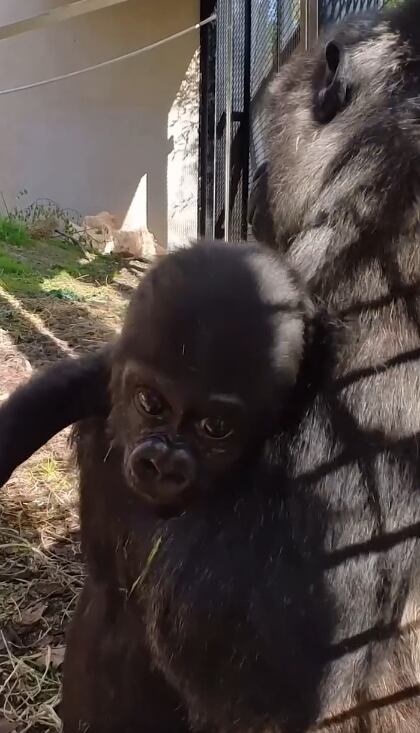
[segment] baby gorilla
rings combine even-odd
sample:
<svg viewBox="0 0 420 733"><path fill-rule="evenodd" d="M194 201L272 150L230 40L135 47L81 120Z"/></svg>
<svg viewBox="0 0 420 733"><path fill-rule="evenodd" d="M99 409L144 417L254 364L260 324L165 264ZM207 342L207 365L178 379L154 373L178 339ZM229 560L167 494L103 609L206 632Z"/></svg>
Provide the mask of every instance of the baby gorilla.
<svg viewBox="0 0 420 733"><path fill-rule="evenodd" d="M76 440L81 479L81 532L89 573L68 639L63 690L64 733L75 733L84 727L93 733L120 733L188 730L188 720L225 730L236 714L252 723L268 703L280 709L284 703L276 676L256 689L256 682L269 668L272 650L262 652L259 646L260 604L255 605L255 619L250 608L273 548L266 540L265 494L271 491L270 481L259 483L266 438L297 409L297 400L292 401L313 326L312 307L293 272L276 255L253 246L203 243L169 255L147 274L130 303L121 335L110 357L110 418L94 417L78 426ZM311 663L306 661L306 684L283 684L284 696L294 699L315 694ZM276 626L284 615L283 589L274 599ZM219 681L227 668L232 679L223 693ZM286 529L276 527L275 542L284 545ZM280 497L278 471L272 497ZM200 693L190 691L189 675ZM211 649L212 662L209 668L206 648ZM268 500L271 517L276 500Z"/></svg>
<svg viewBox="0 0 420 733"><path fill-rule="evenodd" d="M131 486L150 502L172 504L188 498L194 484L205 492L213 479L227 474L246 453L249 460L279 412L286 407L302 359L304 342L312 317L312 307L295 275L280 259L251 246L203 243L170 255L147 275L131 301L121 338L96 353L79 359L64 359L38 374L16 390L0 409L0 485L4 484L15 469L53 436L68 425L93 416L106 416L111 410L109 386L112 394L111 428L113 435L113 447L123 449L124 473Z"/></svg>
<svg viewBox="0 0 420 733"><path fill-rule="evenodd" d="M290 645L282 631L296 612L284 599L294 596L297 584L289 572L267 601L260 583L275 556L281 564L292 546L286 517L277 505L281 500L279 469L273 484L263 465L267 439L284 420L289 423L312 393L315 341L313 308L297 278L282 259L256 246L203 243L167 256L146 275L130 303L121 335L112 346L92 357L58 363L16 392L0 410L0 447L7 427L7 445L15 447L12 460L8 456L6 476L48 437L72 420L83 419L75 434L80 475L82 545L87 564L87 578L68 638L64 677L62 714L65 733L128 733L190 730L190 723L226 730L237 717L253 726L265 714L288 719L284 708L306 713L315 703L319 671L302 643ZM282 669L294 664L306 671L295 678L268 673L280 647ZM312 614L313 594L302 601L303 615ZM266 629L264 608L269 604L275 624ZM305 385L297 400L298 381ZM226 691L219 683L228 674ZM309 349L312 364L306 368Z"/></svg>
<svg viewBox="0 0 420 733"><path fill-rule="evenodd" d="M122 334L114 349L110 382L112 407L109 423L113 449L120 451L125 480L142 499L150 504L171 508L205 496L213 489L224 490L244 467L252 464L263 440L286 405L297 376L303 352L305 333L304 315L310 305L303 300L293 275L275 258L251 247L219 244L201 244L169 256L146 276L130 304Z"/></svg>

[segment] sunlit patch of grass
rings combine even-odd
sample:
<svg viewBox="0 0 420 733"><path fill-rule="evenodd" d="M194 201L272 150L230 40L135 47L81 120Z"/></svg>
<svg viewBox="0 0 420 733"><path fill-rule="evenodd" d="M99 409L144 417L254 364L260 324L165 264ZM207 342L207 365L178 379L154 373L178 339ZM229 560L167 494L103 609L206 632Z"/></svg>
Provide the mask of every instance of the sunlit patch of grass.
<svg viewBox="0 0 420 733"><path fill-rule="evenodd" d="M41 292L63 300L70 300L79 301L89 297L91 289L89 286L75 279L66 270L56 268L44 277L40 285Z"/></svg>
<svg viewBox="0 0 420 733"><path fill-rule="evenodd" d="M98 285L107 285L112 283L119 270L119 260L116 258L109 255L105 256L98 254L88 262L85 261L80 263L80 268L78 277L86 279Z"/></svg>
<svg viewBox="0 0 420 733"><path fill-rule="evenodd" d="M24 263L12 257L5 253L0 252L0 275L14 274L15 275L27 275L32 273L32 268Z"/></svg>
<svg viewBox="0 0 420 733"><path fill-rule="evenodd" d="M16 247L21 247L27 244L30 240L28 230L25 224L11 217L0 217L0 240L8 243Z"/></svg>
<svg viewBox="0 0 420 733"><path fill-rule="evenodd" d="M56 481L62 478L63 473L63 469L62 462L58 462L57 459L49 455L47 458L39 462L36 468L37 472L41 478L48 482L52 481Z"/></svg>
<svg viewBox="0 0 420 733"><path fill-rule="evenodd" d="M9 292L13 293L15 292L28 295L39 293L39 277L29 264L23 262L4 252L0 251L0 286Z"/></svg>
<svg viewBox="0 0 420 733"><path fill-rule="evenodd" d="M5 275L0 273L0 287L12 294L31 297L34 296L39 295L39 288L37 280L30 277L25 277L13 275Z"/></svg>

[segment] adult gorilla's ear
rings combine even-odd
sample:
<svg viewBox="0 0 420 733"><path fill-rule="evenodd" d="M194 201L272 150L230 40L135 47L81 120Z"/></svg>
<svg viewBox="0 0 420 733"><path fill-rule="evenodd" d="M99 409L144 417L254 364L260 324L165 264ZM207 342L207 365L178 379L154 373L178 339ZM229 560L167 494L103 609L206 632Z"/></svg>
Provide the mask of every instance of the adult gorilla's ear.
<svg viewBox="0 0 420 733"><path fill-rule="evenodd" d="M317 121L323 124L326 124L334 119L337 114L344 109L349 99L349 95L350 89L347 77L346 60L346 55L344 50L340 47L336 41L331 41L326 44L324 55L323 67L320 74L320 83L315 85L314 106L314 115Z"/></svg>

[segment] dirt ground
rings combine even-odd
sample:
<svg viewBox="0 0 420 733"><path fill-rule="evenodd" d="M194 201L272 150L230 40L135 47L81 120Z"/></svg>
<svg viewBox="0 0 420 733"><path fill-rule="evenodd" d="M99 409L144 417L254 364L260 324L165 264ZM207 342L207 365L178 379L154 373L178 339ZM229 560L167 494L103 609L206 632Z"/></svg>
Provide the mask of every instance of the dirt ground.
<svg viewBox="0 0 420 733"><path fill-rule="evenodd" d="M80 556L76 477L67 443L68 430L56 437L17 471L2 492L0 499L0 733L50 732L59 730L60 677L65 646L65 630L83 581L83 567ZM28 379L32 371L71 353L82 353L93 349L113 336L118 330L127 300L145 268L139 264L100 258L86 260L76 247L57 242L32 242L20 247L0 243L0 403L20 383Z"/></svg>

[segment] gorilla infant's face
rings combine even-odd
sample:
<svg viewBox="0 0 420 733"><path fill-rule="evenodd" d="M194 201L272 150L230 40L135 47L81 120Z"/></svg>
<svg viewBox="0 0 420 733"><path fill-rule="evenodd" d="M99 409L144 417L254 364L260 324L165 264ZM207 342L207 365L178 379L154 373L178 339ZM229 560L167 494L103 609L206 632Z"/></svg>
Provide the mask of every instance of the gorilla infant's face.
<svg viewBox="0 0 420 733"><path fill-rule="evenodd" d="M127 438L125 453L125 472L130 485L149 501L162 505L184 503L196 491L208 490L212 482L227 472L241 458L249 441L253 425L248 407L238 395L230 394L209 393L195 380L185 383L136 362L129 362L123 371L122 380L123 401L127 408L125 419Z"/></svg>
<svg viewBox="0 0 420 733"><path fill-rule="evenodd" d="M224 489L239 478L238 470L248 470L296 379L303 347L303 323L302 302L295 283L287 268L270 254L245 245L201 244L168 256L146 276L131 302L122 335L116 350L111 383L112 406L110 425L114 440L123 451L125 476L132 489L148 502L160 507L178 509L212 491Z"/></svg>

